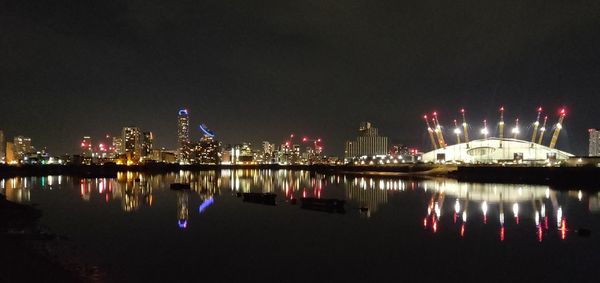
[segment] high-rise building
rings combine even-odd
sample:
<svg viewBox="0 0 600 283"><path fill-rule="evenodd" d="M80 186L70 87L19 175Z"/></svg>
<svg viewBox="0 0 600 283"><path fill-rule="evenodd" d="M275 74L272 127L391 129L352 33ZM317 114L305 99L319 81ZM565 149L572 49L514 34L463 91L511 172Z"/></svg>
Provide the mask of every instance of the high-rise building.
<svg viewBox="0 0 600 283"><path fill-rule="evenodd" d="M589 129L589 156L600 156L600 130L596 129Z"/></svg>
<svg viewBox="0 0 600 283"><path fill-rule="evenodd" d="M24 159L29 153L33 152L33 148L31 145L31 138L22 136L18 136L14 138L14 140L15 158L20 161Z"/></svg>
<svg viewBox="0 0 600 283"><path fill-rule="evenodd" d="M353 141L347 141L345 147L345 158L349 159L362 156L366 156L383 155L388 154L388 138L383 136L378 136L378 129L372 126L371 122L362 122L359 128L359 136Z"/></svg>
<svg viewBox="0 0 600 283"><path fill-rule="evenodd" d="M145 158L149 158L151 156L153 147L153 142L154 138L153 137L153 133L149 131L145 131L142 135L141 148L141 157Z"/></svg>
<svg viewBox="0 0 600 283"><path fill-rule="evenodd" d="M15 147L13 142L7 142L6 145L6 151L5 160L6 164L14 164L18 162L17 158L16 153Z"/></svg>
<svg viewBox="0 0 600 283"><path fill-rule="evenodd" d="M139 128L135 127L124 127L122 131L123 153L127 155L128 161L135 163L139 162L141 155L141 137Z"/></svg>
<svg viewBox="0 0 600 283"><path fill-rule="evenodd" d="M179 157L180 161L187 161L189 158L191 148L190 143L190 126L189 113L187 109L183 109L178 112L178 150L180 158Z"/></svg>
<svg viewBox="0 0 600 283"><path fill-rule="evenodd" d="M115 154L118 155L124 154L123 141L122 137L113 137L112 140L112 147L114 151Z"/></svg>
<svg viewBox="0 0 600 283"><path fill-rule="evenodd" d="M0 130L0 163L4 162L5 160L6 152L5 145L6 147L6 142L4 136L4 134L2 130Z"/></svg>

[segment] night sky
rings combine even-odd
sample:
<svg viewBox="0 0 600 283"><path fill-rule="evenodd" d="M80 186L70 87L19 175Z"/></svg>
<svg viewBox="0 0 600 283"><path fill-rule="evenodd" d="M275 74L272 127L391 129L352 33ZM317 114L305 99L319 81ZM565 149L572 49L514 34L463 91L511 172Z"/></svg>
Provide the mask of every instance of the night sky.
<svg viewBox="0 0 600 283"><path fill-rule="evenodd" d="M156 145L174 148L176 141L176 113L181 106L189 108L194 126L205 122L225 144L267 140L280 143L290 132L323 137L327 153L342 154L344 140L355 136L359 121L369 120L394 142L428 148L428 141L421 115L434 110L441 112L441 122L449 127L462 105L466 108L473 126L479 128L484 117L495 123L499 106L505 105L508 125L518 114L524 124L533 122L537 106L544 106L550 113L550 122L556 123L559 106L565 105L570 112L558 147L580 155L587 152L587 128L600 126L600 1L501 1L299 0L235 1L84 0L36 1L11 0L0 3L0 128L10 137L21 134L32 137L35 146L46 145L51 153L75 152L82 135L98 138L108 133L118 134L122 126L135 125L155 132Z"/></svg>

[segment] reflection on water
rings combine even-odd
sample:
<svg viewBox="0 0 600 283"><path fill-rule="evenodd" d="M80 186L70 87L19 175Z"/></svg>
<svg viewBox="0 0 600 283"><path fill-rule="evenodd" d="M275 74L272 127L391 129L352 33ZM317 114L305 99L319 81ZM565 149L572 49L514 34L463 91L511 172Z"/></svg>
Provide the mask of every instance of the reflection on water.
<svg viewBox="0 0 600 283"><path fill-rule="evenodd" d="M71 190L76 191L83 202L89 202L93 198L101 198L105 204L119 202L122 211L129 214L144 209L152 209L153 204L161 194L176 194L176 220L179 228L186 229L192 224L189 220L192 213L203 214L220 198L234 198L235 193L263 192L277 194L280 205L290 205L303 198L331 198L347 200L347 209L357 212L346 217L360 216L367 218L377 217L380 210L394 205L391 199L401 199L409 194L418 195L421 219L415 218L415 222L421 222L425 230L437 235L442 230L451 231L460 238L468 235L472 229L480 229L482 225L496 228L499 241L504 241L513 231L527 227L541 243L551 236L564 240L579 227L571 226L570 212L573 205L593 213L600 211L599 193L588 194L579 190L563 192L555 191L548 186L501 184L480 184L462 183L449 179L407 180L403 179L336 176L327 176L304 171L234 170L195 172L182 171L178 173L159 175L148 175L136 173L119 173L115 179L100 178L86 179L64 176L30 177L19 177L0 180L0 191L8 200L21 203L36 202L35 191ZM169 191L170 183L190 183L191 191ZM190 210L190 198L199 199L199 207Z"/></svg>

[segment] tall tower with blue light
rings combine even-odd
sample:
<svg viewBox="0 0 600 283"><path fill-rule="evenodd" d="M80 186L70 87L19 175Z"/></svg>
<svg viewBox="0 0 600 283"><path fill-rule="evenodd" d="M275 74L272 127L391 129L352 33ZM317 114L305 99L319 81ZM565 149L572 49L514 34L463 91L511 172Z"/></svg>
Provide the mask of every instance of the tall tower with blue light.
<svg viewBox="0 0 600 283"><path fill-rule="evenodd" d="M181 109L178 113L178 149L180 156L180 161L184 161L187 159L189 151L190 137L189 132L190 134L190 128L189 111L186 109Z"/></svg>

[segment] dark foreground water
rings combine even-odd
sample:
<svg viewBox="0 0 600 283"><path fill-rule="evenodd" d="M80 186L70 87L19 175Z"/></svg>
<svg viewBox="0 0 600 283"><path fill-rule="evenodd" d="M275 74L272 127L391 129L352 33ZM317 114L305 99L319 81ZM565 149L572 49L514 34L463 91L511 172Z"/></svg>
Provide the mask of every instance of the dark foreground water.
<svg viewBox="0 0 600 283"><path fill-rule="evenodd" d="M0 191L11 201L38 204L44 215L41 222L58 234L65 235L80 248L86 259L99 265L107 274L106 281L134 282L145 281L193 282L210 281L327 282L476 281L480 282L505 281L600 282L600 194L573 189L569 191L556 191L546 186L459 183L449 179L426 179L422 180L325 176L302 171L223 170L162 175L121 174L115 179L84 179L62 176L0 179ZM302 197L346 199L345 214L307 210L300 207ZM276 206L243 202L236 192L272 192L278 194ZM192 183L192 191L171 191L168 186L174 182Z"/></svg>

